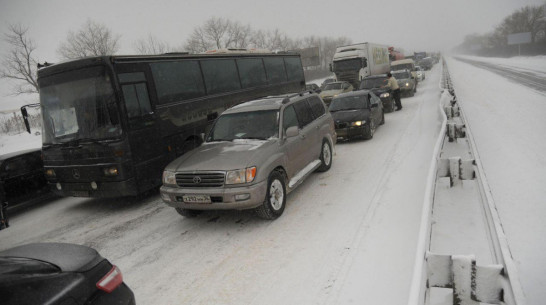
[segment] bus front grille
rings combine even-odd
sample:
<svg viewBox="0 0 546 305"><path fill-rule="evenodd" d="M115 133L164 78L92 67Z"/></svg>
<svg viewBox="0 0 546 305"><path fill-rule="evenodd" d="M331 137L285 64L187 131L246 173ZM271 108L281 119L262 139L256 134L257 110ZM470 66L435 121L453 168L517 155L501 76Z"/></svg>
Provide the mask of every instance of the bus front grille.
<svg viewBox="0 0 546 305"><path fill-rule="evenodd" d="M183 187L195 188L204 187L222 187L224 184L224 173L183 173L179 174L176 174L176 182L178 186Z"/></svg>

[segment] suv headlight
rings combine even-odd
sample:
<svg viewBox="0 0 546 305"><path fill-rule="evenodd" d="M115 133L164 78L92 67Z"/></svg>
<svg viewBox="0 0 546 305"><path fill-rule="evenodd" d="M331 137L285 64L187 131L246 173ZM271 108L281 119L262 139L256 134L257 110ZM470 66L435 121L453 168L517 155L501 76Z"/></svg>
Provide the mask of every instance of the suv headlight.
<svg viewBox="0 0 546 305"><path fill-rule="evenodd" d="M257 168L255 167L248 167L250 168L227 171L226 176L226 184L236 184L249 183L253 181L256 175Z"/></svg>
<svg viewBox="0 0 546 305"><path fill-rule="evenodd" d="M361 126L365 124L367 122L365 121L354 121L356 122L351 122L351 126Z"/></svg>
<svg viewBox="0 0 546 305"><path fill-rule="evenodd" d="M390 94L388 93L382 93L380 96L380 98L386 98L390 96Z"/></svg>
<svg viewBox="0 0 546 305"><path fill-rule="evenodd" d="M168 185L176 185L176 180L175 173L170 171L164 171L162 181L163 179L163 184Z"/></svg>

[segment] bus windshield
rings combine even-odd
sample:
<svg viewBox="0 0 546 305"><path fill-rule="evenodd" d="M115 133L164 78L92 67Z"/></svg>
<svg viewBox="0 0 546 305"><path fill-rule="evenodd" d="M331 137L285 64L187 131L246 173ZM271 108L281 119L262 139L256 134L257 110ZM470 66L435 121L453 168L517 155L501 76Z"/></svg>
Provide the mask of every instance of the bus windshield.
<svg viewBox="0 0 546 305"><path fill-rule="evenodd" d="M42 105L43 129L43 144L59 144L77 140L98 140L119 137L121 130L114 91L112 87L112 83L104 67L92 67L55 75L40 80L40 101Z"/></svg>

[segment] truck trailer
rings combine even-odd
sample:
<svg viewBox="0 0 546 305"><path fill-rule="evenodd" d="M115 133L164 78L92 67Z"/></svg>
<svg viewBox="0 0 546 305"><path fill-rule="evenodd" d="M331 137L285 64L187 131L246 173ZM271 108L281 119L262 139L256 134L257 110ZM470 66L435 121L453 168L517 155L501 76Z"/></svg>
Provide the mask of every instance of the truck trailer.
<svg viewBox="0 0 546 305"><path fill-rule="evenodd" d="M361 80L366 76L382 74L389 72L390 68L388 46L365 42L351 45L337 47L334 55L332 64L330 66L331 71L335 73L337 81L346 81L352 84L354 88L358 88Z"/></svg>

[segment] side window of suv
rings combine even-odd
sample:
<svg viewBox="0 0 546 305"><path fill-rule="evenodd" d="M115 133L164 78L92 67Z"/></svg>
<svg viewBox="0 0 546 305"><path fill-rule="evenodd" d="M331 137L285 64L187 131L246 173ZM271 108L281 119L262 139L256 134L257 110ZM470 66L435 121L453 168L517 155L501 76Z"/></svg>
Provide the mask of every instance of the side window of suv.
<svg viewBox="0 0 546 305"><path fill-rule="evenodd" d="M299 123L299 128L303 128L314 120L313 119L312 111L306 100L302 100L300 101L295 103L294 106L295 112L296 112Z"/></svg>
<svg viewBox="0 0 546 305"><path fill-rule="evenodd" d="M293 106L289 106L285 108L283 116L283 123L282 128L283 126L283 132L287 132L285 131L290 127L295 126L299 126L297 116Z"/></svg>
<svg viewBox="0 0 546 305"><path fill-rule="evenodd" d="M315 96L312 96L308 98L308 101L313 113L314 117L317 118L325 114L325 109L324 104L319 97Z"/></svg>

